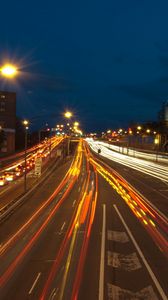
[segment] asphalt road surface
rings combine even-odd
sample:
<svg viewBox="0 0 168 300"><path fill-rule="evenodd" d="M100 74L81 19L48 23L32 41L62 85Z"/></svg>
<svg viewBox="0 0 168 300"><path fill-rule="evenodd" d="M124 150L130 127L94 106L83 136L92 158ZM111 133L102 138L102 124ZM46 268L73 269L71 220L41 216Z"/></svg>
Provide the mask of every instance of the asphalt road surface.
<svg viewBox="0 0 168 300"><path fill-rule="evenodd" d="M112 165L123 177L127 176L125 181L116 174L113 169L109 168L94 156L93 158L85 144L80 141L72 163L68 162L60 167L57 171L53 172L43 185L39 187L31 197L11 216L1 225L0 232L1 239L0 252L0 299L34 299L97 300L143 299L148 300L167 299L168 291L167 279L168 275L168 268L166 248L167 238L167 221L160 210L164 211L164 199L161 205L153 198L151 190L153 187L149 176L148 183L137 173L132 174L124 169L120 164ZM143 199L131 185L136 185L136 190L140 187L144 180L147 188L142 188L147 198ZM150 201L158 207L150 206Z"/></svg>

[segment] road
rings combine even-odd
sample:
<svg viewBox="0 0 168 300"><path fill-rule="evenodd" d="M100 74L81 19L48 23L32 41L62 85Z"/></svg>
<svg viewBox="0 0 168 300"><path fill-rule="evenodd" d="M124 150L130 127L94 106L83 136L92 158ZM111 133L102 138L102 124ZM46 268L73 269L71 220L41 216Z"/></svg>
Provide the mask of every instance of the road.
<svg viewBox="0 0 168 300"><path fill-rule="evenodd" d="M168 198L168 169L167 165L160 165L159 163L148 161L146 161L132 157L119 153L114 152L105 147L101 143L101 152L99 156L105 162L110 166L124 178L148 200L153 204L155 209L159 209L162 214L164 214L164 217L168 217L168 208L167 204ZM99 143L93 141L89 141L92 150L97 154L98 148L100 148Z"/></svg>
<svg viewBox="0 0 168 300"><path fill-rule="evenodd" d="M167 299L168 292L167 279L167 221L164 215L150 203L150 199L143 198L132 185L113 169L102 160L91 152L85 142L80 141L71 164L70 160L53 171L45 183L36 190L19 209L1 225L0 232L1 240L0 253L1 257L0 268L0 284L1 288L0 299L77 299L100 299L148 299L152 300ZM120 164L119 171L123 169Z"/></svg>
<svg viewBox="0 0 168 300"><path fill-rule="evenodd" d="M25 193L24 186L24 166L19 172L20 172L19 176L14 176L10 182L9 183L8 181L6 185L0 187L0 214L2 213L5 207L9 205L11 201L13 201L19 197L20 197ZM58 148L62 149L63 145L63 140L60 138L56 138L52 143L51 152L51 156L48 150L48 143L42 144L42 146L40 149L40 154L42 158L42 174L40 178L43 177L47 170L47 169L51 168L52 164L56 161L57 157L57 150ZM38 151L32 153L30 157L28 158L27 156L27 167L26 186L28 192L39 180L39 178L34 174L35 158L39 153L39 145L36 146L37 150ZM10 172L8 174L7 170L11 169L15 164L15 166L20 165L20 167L23 163L23 157L22 160L18 160L17 158L14 162L14 159L12 165L10 164L7 165L6 170L7 176ZM13 171L14 174L18 172L19 171L15 170L15 172ZM0 172L4 173L4 170ZM46 152L47 150L47 154L46 156Z"/></svg>
<svg viewBox="0 0 168 300"><path fill-rule="evenodd" d="M140 158L150 161L158 162L160 163L167 164L168 162L168 153L164 153L160 152L156 149L152 151L150 150L138 149L134 148L126 147L122 145L119 146L111 144L111 143L99 141L95 141L95 143L101 147L102 146L117 152L128 155L133 157Z"/></svg>
<svg viewBox="0 0 168 300"><path fill-rule="evenodd" d="M167 261L160 251L149 237L147 233L136 217L134 217L128 207L117 193L113 191L109 184L103 178L99 176L99 189L98 204L94 223L92 231L91 239L85 266L83 282L80 290L79 299L113 299L117 300L122 299L167 299L168 288L167 285ZM164 289L166 295L160 295ZM98 294L101 289L101 295Z"/></svg>

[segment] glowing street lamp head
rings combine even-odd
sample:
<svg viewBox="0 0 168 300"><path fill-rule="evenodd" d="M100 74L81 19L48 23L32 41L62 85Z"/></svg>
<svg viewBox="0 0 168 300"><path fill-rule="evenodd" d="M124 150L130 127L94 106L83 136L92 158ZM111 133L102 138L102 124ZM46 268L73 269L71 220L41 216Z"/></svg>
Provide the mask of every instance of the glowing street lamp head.
<svg viewBox="0 0 168 300"><path fill-rule="evenodd" d="M71 118L72 117L72 113L70 111L66 111L68 112L65 112L64 116L67 118Z"/></svg>
<svg viewBox="0 0 168 300"><path fill-rule="evenodd" d="M3 68L2 66L0 70L3 76L5 77L12 78L16 75L17 71L17 69L14 65L8 64L4 65Z"/></svg>
<svg viewBox="0 0 168 300"><path fill-rule="evenodd" d="M79 122L74 122L74 126L76 127L79 126Z"/></svg>
<svg viewBox="0 0 168 300"><path fill-rule="evenodd" d="M29 122L28 120L24 120L23 123L24 126L28 126Z"/></svg>
<svg viewBox="0 0 168 300"><path fill-rule="evenodd" d="M143 128L141 126L137 126L137 129L140 130Z"/></svg>

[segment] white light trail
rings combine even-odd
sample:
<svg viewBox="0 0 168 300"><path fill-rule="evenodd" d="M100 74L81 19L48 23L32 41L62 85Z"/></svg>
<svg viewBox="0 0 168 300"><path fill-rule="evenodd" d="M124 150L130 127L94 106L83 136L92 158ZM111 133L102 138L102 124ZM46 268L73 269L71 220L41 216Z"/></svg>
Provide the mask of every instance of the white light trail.
<svg viewBox="0 0 168 300"><path fill-rule="evenodd" d="M159 164L160 163L155 163L151 161L145 160L139 158L131 157L130 156L113 151L117 146L109 145L107 143L96 141L90 139L86 139L91 148L94 152L98 153L98 149L101 149L101 153L99 154L100 156L108 158L108 159L116 162L141 172L154 177L161 180L168 182L168 166ZM151 154L141 153L141 155L148 159L148 157L156 154ZM107 149L110 147L112 149ZM168 163L168 158L167 161Z"/></svg>

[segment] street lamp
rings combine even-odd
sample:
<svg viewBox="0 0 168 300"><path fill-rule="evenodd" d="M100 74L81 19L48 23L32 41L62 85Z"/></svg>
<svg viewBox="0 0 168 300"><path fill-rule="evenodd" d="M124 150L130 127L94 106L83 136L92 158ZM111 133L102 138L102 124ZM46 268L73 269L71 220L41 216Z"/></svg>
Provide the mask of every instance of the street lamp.
<svg viewBox="0 0 168 300"><path fill-rule="evenodd" d="M141 126L137 126L137 129L138 131L142 129L142 127Z"/></svg>
<svg viewBox="0 0 168 300"><path fill-rule="evenodd" d="M74 122L74 126L77 127L79 126L79 122Z"/></svg>
<svg viewBox="0 0 168 300"><path fill-rule="evenodd" d="M27 132L29 128L28 125L29 125L29 121L28 120L24 120L23 123L23 124L25 128L25 148L24 157L25 165L24 180L24 191L26 194L27 186L27 176L26 178L27 174Z"/></svg>
<svg viewBox="0 0 168 300"><path fill-rule="evenodd" d="M72 116L72 112L68 111L67 110L64 114L65 118L66 118L70 119Z"/></svg>
<svg viewBox="0 0 168 300"><path fill-rule="evenodd" d="M64 114L64 117L68 119L71 119L72 115L73 116L72 112L68 111L67 110ZM67 153L69 157L70 140L68 136L67 152Z"/></svg>
<svg viewBox="0 0 168 300"><path fill-rule="evenodd" d="M0 73L1 71L2 76L9 78L11 78L15 77L16 73L17 73L17 69L14 65L10 64L7 64L5 65L0 68Z"/></svg>

